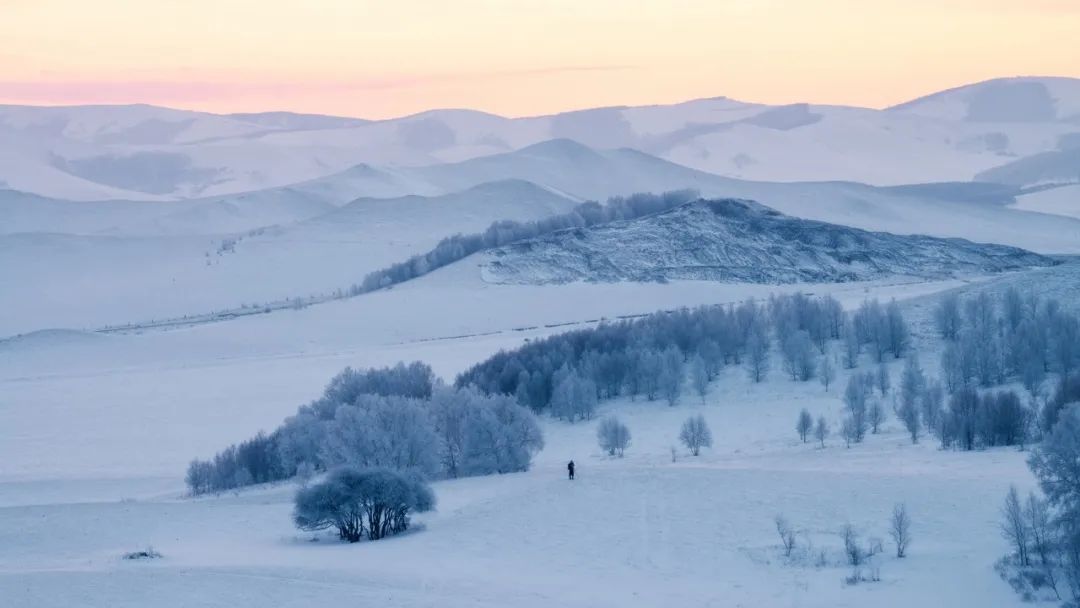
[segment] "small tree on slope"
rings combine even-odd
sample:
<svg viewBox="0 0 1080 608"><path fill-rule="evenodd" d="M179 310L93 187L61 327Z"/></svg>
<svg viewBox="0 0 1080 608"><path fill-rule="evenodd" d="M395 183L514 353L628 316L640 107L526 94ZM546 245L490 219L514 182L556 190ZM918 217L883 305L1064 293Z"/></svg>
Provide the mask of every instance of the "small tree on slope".
<svg viewBox="0 0 1080 608"><path fill-rule="evenodd" d="M616 455L622 457L631 440L631 434L627 426L614 417L608 417L601 421L597 430L597 435L599 446L610 455Z"/></svg>
<svg viewBox="0 0 1080 608"><path fill-rule="evenodd" d="M683 423L679 437L681 442L687 447L694 456L698 456L702 447L711 447L712 443L712 439L711 432L707 424L703 415L699 414L689 418Z"/></svg>

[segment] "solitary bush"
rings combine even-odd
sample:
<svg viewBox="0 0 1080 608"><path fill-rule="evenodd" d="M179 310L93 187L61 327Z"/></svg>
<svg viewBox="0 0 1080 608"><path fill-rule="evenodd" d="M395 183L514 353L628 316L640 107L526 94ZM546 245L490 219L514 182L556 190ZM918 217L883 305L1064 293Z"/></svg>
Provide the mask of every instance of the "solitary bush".
<svg viewBox="0 0 1080 608"><path fill-rule="evenodd" d="M309 531L336 528L342 541L358 542L365 533L370 541L405 531L409 527L411 513L428 511L434 508L435 498L429 487L419 478L384 469L362 469L343 467L330 473L325 481L301 490L297 493L293 518L297 527Z"/></svg>
<svg viewBox="0 0 1080 608"><path fill-rule="evenodd" d="M712 436L703 415L699 414L687 419L682 426L680 434L680 440L691 452L693 456L698 456L702 447L711 447L712 443Z"/></svg>
<svg viewBox="0 0 1080 608"><path fill-rule="evenodd" d="M854 567L858 567L865 561L866 555L865 551L859 546L857 533L851 524L846 524L841 531L841 537L843 542L845 555L849 564Z"/></svg>
<svg viewBox="0 0 1080 608"><path fill-rule="evenodd" d="M631 435L627 426L614 417L608 417L601 421L598 427L597 432L598 442L601 448L610 455L616 455L622 457L631 440Z"/></svg>
<svg viewBox="0 0 1080 608"><path fill-rule="evenodd" d="M790 557L796 545L796 534L794 529L784 516L778 514L774 520L778 536L780 537L785 556Z"/></svg>

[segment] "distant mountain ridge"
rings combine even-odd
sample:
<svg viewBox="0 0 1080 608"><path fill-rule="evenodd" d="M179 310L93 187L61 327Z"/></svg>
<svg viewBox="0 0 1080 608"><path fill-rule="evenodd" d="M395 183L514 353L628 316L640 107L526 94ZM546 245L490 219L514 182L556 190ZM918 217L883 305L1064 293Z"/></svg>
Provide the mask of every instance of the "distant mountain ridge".
<svg viewBox="0 0 1080 608"><path fill-rule="evenodd" d="M592 282L692 280L763 283L840 282L880 279L892 275L936 279L1052 265L1055 261L1023 249L922 236L902 236L795 218L748 200L699 200L662 213L633 220L559 232L492 250L481 256L481 274L490 283L543 284L588 281Z"/></svg>
<svg viewBox="0 0 1080 608"><path fill-rule="evenodd" d="M631 148L691 168L723 176L758 181L852 181L878 185L971 180L975 175L1016 159L1051 151L1080 133L1080 79L1027 77L994 80L943 91L884 110L800 103L771 106L718 97L667 105L593 108L544 116L511 118L470 110L434 110L394 119L371 121L339 117L273 112L220 115L140 105L51 107L0 106L0 186L56 198L79 200L127 199L164 200L212 197L284 186L329 176L362 164L388 169L442 165L514 151L548 140L570 139L595 149Z"/></svg>

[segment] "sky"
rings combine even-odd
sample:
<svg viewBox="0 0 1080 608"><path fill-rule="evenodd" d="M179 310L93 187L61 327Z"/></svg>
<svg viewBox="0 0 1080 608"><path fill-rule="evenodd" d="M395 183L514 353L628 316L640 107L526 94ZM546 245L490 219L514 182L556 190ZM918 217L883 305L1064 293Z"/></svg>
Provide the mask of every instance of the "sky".
<svg viewBox="0 0 1080 608"><path fill-rule="evenodd" d="M946 88L1000 76L1045 75L1080 77L1080 0L289 0L0 0L0 103L54 105L112 103L144 103L217 112L285 110L383 119L435 108L471 108L511 116L535 115L586 107L667 103L717 95L764 103L808 102L883 107Z"/></svg>

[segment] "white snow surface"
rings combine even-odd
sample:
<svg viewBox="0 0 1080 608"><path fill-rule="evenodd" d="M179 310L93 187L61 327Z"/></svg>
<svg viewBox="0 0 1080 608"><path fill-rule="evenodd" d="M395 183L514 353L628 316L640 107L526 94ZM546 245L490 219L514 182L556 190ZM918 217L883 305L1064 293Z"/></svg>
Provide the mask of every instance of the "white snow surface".
<svg viewBox="0 0 1080 608"><path fill-rule="evenodd" d="M1063 216L1073 218L1080 218L1080 184L1076 184L1042 190L1020 196L1012 207L1022 210Z"/></svg>
<svg viewBox="0 0 1080 608"><path fill-rule="evenodd" d="M1022 606L1022 602L992 570L993 561L1008 549L997 533L998 504L1009 483L1032 487L1023 454L1009 449L970 453L939 451L931 439L913 447L894 421L862 445L847 450L835 437L822 449L798 442L792 425L803 406L837 426L842 407L836 388L789 382L777 368L766 384L752 385L740 367L727 368L703 401L685 394L677 405L619 401L604 404L602 413L617 413L633 431L633 443L625 459L608 458L595 447L595 420L574 425L543 419L546 445L529 473L437 482L438 509L406 536L376 543L340 544L329 535L297 532L290 524L291 482L198 500L183 498L180 478L187 461L274 425L311 397L344 365L367 366L422 357L447 378L500 348L598 319L685 305L732 301L782 290L832 293L850 308L870 296L901 299L914 319L930 304L919 297L966 284L964 280L771 287L696 282L490 286L468 281L469 269L450 267L419 280L362 298L217 324L110 336L51 330L0 342L0 537L0 596L12 606L302 606L332 602L406 606L665 606L675 604L700 606ZM915 540L905 560L879 555L880 582L845 587L838 530L850 521L865 538L886 536L888 516L895 502L905 502L913 515ZM679 449L674 463L669 452L683 418L700 411L713 429L715 446L695 459ZM771 519L780 512L794 523L811 554L790 562L782 556ZM1074 264L993 279L1069 285L1075 295ZM120 555L151 546L164 556L158 560L125 562ZM578 480L566 482L564 464L571 457L578 463ZM814 565L821 549L826 564Z"/></svg>

